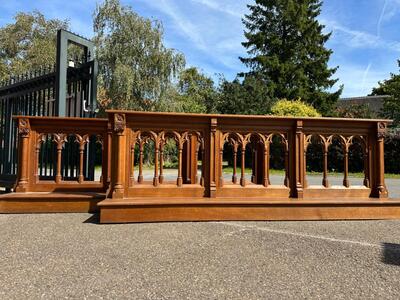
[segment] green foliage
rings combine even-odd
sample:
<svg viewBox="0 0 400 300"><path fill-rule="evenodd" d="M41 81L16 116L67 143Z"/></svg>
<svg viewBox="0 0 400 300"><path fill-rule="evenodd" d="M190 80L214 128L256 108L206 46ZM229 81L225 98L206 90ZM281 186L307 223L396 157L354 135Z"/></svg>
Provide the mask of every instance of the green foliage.
<svg viewBox="0 0 400 300"><path fill-rule="evenodd" d="M0 28L0 80L6 79L13 74L21 74L38 68L44 66L55 63L56 55L56 37L58 29L68 29L68 20L47 19L38 10L31 13L17 13L14 18L15 22Z"/></svg>
<svg viewBox="0 0 400 300"><path fill-rule="evenodd" d="M313 107L312 106L301 101L300 99L292 101L284 99L282 99L275 103L271 110L272 114L278 116L283 116L306 117L319 117L321 116L319 112Z"/></svg>
<svg viewBox="0 0 400 300"><path fill-rule="evenodd" d="M232 83L222 78L219 89L219 97L217 98L216 109L217 112L225 114L266 114L270 112L270 109L274 101L269 97L266 85L259 80L252 76L246 76L241 83L237 78Z"/></svg>
<svg viewBox="0 0 400 300"><path fill-rule="evenodd" d="M394 126L400 126L400 74L395 74L391 73L390 77L391 78L378 83L380 85L372 90L372 95L388 95L392 96L388 98L384 98L384 105L383 109L381 113L382 117L388 118L394 120ZM400 59L398 62L400 68Z"/></svg>
<svg viewBox="0 0 400 300"><path fill-rule="evenodd" d="M342 86L338 91L331 93L327 91L336 83L338 79L331 79L337 68L328 68L328 62L333 51L324 47L331 34L323 34L324 25L321 25L317 19L321 11L321 0L306 0L302 1L292 0L255 0L255 4L249 6L250 14L246 15L243 21L247 30L245 34L247 41L241 44L247 48L248 57L240 59L251 71L242 75L256 75L266 84L270 97L277 99L294 99L298 97L311 104L324 114L329 114L332 110L342 91Z"/></svg>
<svg viewBox="0 0 400 300"><path fill-rule="evenodd" d="M337 107L336 112L335 110L334 116L344 118L359 118L368 119L375 118L376 116L374 112L373 112L368 104L352 104L348 105L345 105Z"/></svg>
<svg viewBox="0 0 400 300"><path fill-rule="evenodd" d="M212 79L199 72L198 68L192 67L182 71L179 75L179 79L176 85L169 88L164 94L161 99L160 105L158 106L158 110L165 111L201 113L210 113L214 111L216 92L214 87L214 83Z"/></svg>
<svg viewBox="0 0 400 300"><path fill-rule="evenodd" d="M155 108L161 96L170 86L171 82L184 66L185 62L183 55L178 53L174 50L166 48L163 44L163 28L160 22L144 18L133 11L130 6L122 6L119 0L105 0L103 4L97 6L94 16L94 27L97 57L99 61L100 80L99 85L104 91L103 105L111 108L145 110L151 110Z"/></svg>

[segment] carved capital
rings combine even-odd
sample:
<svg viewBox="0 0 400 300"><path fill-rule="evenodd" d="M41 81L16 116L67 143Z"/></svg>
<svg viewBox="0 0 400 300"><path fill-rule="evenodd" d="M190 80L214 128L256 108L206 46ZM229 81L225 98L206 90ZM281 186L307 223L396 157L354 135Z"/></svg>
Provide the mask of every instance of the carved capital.
<svg viewBox="0 0 400 300"><path fill-rule="evenodd" d="M125 130L126 125L126 121L125 114L114 114L114 132L120 134Z"/></svg>
<svg viewBox="0 0 400 300"><path fill-rule="evenodd" d="M384 139L385 135L386 137L387 128L387 124L382 122L378 122L377 125L377 138L380 139Z"/></svg>
<svg viewBox="0 0 400 300"><path fill-rule="evenodd" d="M30 133L30 126L29 119L26 118L22 118L18 120L18 132L21 137L28 137Z"/></svg>
<svg viewBox="0 0 400 300"><path fill-rule="evenodd" d="M211 118L210 126L211 128L211 132L216 132L217 124L217 119L215 118Z"/></svg>

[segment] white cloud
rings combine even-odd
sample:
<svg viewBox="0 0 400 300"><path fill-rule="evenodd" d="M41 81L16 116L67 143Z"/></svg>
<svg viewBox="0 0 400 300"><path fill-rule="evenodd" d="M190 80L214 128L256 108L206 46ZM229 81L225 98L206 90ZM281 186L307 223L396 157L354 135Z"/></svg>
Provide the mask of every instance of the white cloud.
<svg viewBox="0 0 400 300"><path fill-rule="evenodd" d="M400 42L390 40L386 40L376 35L367 32L355 30L342 25L335 21L334 21L324 19L320 21L326 26L328 30L333 32L331 39L332 42L336 44L340 44L345 47L356 48L362 48L379 49L383 48L389 50L400 52Z"/></svg>
<svg viewBox="0 0 400 300"><path fill-rule="evenodd" d="M348 63L342 64L335 75L339 78L338 82L335 86L336 89L340 84L344 84L344 89L342 97L349 97L364 96L370 94L372 90L372 88L377 86L378 82L388 78L391 70L385 67L378 69L372 68L372 64L369 64L366 68L365 66Z"/></svg>

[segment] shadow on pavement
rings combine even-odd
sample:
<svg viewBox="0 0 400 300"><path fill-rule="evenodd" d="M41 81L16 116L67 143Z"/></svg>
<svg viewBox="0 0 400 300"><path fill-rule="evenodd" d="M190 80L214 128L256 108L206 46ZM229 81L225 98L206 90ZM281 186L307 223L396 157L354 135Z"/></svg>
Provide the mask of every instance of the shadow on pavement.
<svg viewBox="0 0 400 300"><path fill-rule="evenodd" d="M400 266L400 244L386 243L382 243L382 261L383 263L393 265Z"/></svg>
<svg viewBox="0 0 400 300"><path fill-rule="evenodd" d="M99 214L97 213L93 214L91 215L93 216L91 216L82 223L99 224L100 224L99 221Z"/></svg>

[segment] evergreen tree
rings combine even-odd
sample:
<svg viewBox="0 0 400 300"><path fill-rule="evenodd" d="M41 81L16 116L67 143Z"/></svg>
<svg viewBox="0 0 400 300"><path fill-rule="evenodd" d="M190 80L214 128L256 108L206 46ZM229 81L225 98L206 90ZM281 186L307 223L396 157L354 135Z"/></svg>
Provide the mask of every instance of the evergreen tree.
<svg viewBox="0 0 400 300"><path fill-rule="evenodd" d="M265 84L261 84L261 80L252 76L246 76L242 83L237 77L232 83L222 78L219 88L219 97L217 98L216 109L219 113L226 114L267 114L271 112L271 107L273 104L274 100L269 97L267 91Z"/></svg>
<svg viewBox="0 0 400 300"><path fill-rule="evenodd" d="M328 68L328 62L332 51L324 46L331 34L323 34L324 25L319 24L317 18L321 11L321 0L255 0L255 5L249 5L250 12L243 20L246 27L245 36L247 41L241 44L247 49L248 57L240 57L241 61L250 68L250 72L240 74L241 76L256 75L263 80L262 84L266 84L270 96L276 99L286 98L291 99L299 98L312 105L325 115L330 113L341 93L342 87L332 94L328 91L338 80L331 78L338 68Z"/></svg>

